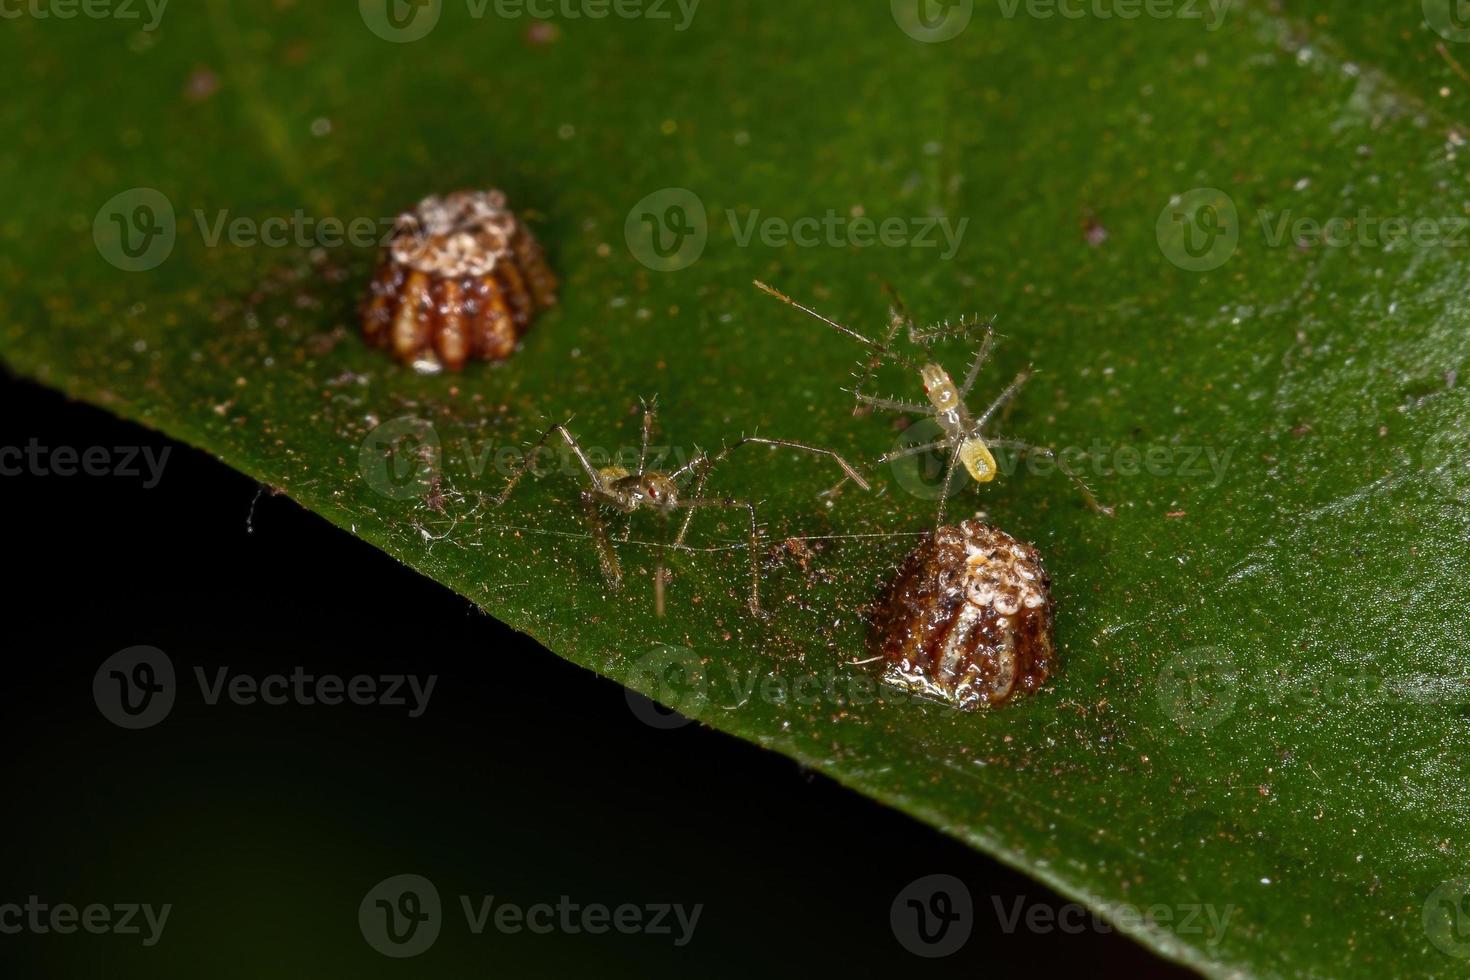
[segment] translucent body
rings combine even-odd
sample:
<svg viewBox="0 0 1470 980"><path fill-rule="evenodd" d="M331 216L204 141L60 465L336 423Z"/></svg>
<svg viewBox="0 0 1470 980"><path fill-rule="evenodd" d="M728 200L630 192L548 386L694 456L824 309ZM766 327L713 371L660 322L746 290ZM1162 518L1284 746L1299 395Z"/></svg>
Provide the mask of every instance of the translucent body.
<svg viewBox="0 0 1470 980"><path fill-rule="evenodd" d="M937 363L922 365L920 372L925 394L934 410L934 418L949 438L955 441L961 463L974 480L981 483L994 481L997 473L996 462L986 442L977 432L966 410L958 388L948 373Z"/></svg>

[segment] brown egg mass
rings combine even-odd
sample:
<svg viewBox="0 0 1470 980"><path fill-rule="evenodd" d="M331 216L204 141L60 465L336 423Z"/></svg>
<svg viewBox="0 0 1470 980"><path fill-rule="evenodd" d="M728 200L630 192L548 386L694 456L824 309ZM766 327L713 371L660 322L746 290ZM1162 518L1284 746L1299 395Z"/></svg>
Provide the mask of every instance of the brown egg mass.
<svg viewBox="0 0 1470 980"><path fill-rule="evenodd" d="M954 526L942 526L907 557L872 620L872 645L886 663L884 681L890 685L967 710L999 705L1018 694L1034 692L1046 681L1055 659L1053 635L1054 608L1049 579L1034 547L974 518Z"/></svg>
<svg viewBox="0 0 1470 980"><path fill-rule="evenodd" d="M556 282L535 239L521 221L506 207L506 199L499 190L484 192L468 191L426 198L412 211L399 215L362 308L363 331L370 344L387 348L400 360L422 371L459 370L470 359L498 360L510 357L538 311L556 304Z"/></svg>

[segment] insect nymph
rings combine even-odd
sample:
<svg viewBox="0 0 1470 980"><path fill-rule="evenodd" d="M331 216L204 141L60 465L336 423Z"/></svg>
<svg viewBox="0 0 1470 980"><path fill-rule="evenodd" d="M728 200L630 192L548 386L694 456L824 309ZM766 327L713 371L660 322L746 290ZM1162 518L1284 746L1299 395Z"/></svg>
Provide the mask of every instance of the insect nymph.
<svg viewBox="0 0 1470 980"><path fill-rule="evenodd" d="M656 403L644 405L640 454L636 471L617 465L595 467L564 423L550 426L527 453L494 503L502 506L533 463L541 448L556 434L564 440L583 470L590 485L580 493L585 517L590 526L603 574L610 588L617 591L622 585L622 570L601 512L604 507L629 516L642 509L656 512L665 524L680 510L685 514L671 546L675 549L683 548L696 509L743 510L748 517L748 542L751 579L747 603L753 614L764 619L759 597L760 564L760 537L754 505L746 501L704 494L710 472L740 447L753 444L787 448L832 459L847 477L866 490L870 484L841 455L829 450L792 441L745 436L712 455L697 450L690 460L671 473L648 468L648 452L657 412ZM655 579L656 615L663 616L666 573L663 550L665 546L661 541Z"/></svg>
<svg viewBox="0 0 1470 980"><path fill-rule="evenodd" d="M1013 450L1021 456L1048 457L1078 488L1091 509L1109 516L1113 510L1100 504L1085 483L1053 450L1016 440L990 437L985 430L994 417L1022 388L1031 377L1031 369L1022 370L983 412L972 413L965 402L994 343L993 325L986 324L984 339L972 360L962 383L957 384L947 370L932 357L918 362L892 347L900 329L905 329L910 342L927 351L935 342L969 332L975 324L966 320L921 332L897 298L891 308L888 331L880 343L799 303L765 283L756 280L755 285L768 294L822 322L829 327L864 344L873 354L852 393L858 403L853 413L876 409L931 417L942 432L938 440L923 445L909 446L890 452L876 461L880 464L933 451L949 453L935 525L943 524L944 509L960 465L978 483L992 482L1000 472L992 450ZM872 396L863 391L884 359L892 361L919 374L928 404Z"/></svg>

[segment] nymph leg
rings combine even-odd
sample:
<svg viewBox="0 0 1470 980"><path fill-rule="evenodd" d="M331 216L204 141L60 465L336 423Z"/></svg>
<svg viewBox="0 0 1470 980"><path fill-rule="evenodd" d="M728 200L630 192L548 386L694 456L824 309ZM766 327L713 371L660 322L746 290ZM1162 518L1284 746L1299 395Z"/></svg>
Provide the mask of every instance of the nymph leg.
<svg viewBox="0 0 1470 980"><path fill-rule="evenodd" d="M548 428L533 445L529 452L525 454L515 472L511 475L502 491L495 499L495 505L500 506L504 504L516 486L533 464L538 454L553 434L560 434L571 449L586 473L593 486L599 490L603 488L602 479L585 455L574 437L563 423Z"/></svg>
<svg viewBox="0 0 1470 980"><path fill-rule="evenodd" d="M1049 448L1036 446L1014 440L989 440L987 444L992 449L1009 449L1018 451L1021 458L1034 455L1051 459L1060 471L1072 481L1084 498L1090 509L1103 516L1114 516L1114 509L1099 502L1089 487L1082 479L1059 455Z"/></svg>
<svg viewBox="0 0 1470 980"><path fill-rule="evenodd" d="M748 607L757 618L768 618L761 608L759 598L759 579L760 539L754 506L748 502L725 498L696 498L679 502L676 506L687 509L691 515L694 510L705 508L732 509L742 509L747 512L749 523L749 533L748 546L751 579L748 600ZM677 548L682 538L682 530L680 538L675 544ZM688 520L686 516L685 525L687 529Z"/></svg>
<svg viewBox="0 0 1470 980"><path fill-rule="evenodd" d="M691 487L691 495L696 498L701 496L710 471L737 449L747 444L756 444L787 448L831 458L841 467L847 479L851 479L864 490L870 490L869 482L843 457L834 451L792 441L750 436L743 437L711 457L701 453L671 476L677 479L688 473L694 473L694 481ZM675 548L682 547L693 517L693 510L689 510L686 515L674 544Z"/></svg>

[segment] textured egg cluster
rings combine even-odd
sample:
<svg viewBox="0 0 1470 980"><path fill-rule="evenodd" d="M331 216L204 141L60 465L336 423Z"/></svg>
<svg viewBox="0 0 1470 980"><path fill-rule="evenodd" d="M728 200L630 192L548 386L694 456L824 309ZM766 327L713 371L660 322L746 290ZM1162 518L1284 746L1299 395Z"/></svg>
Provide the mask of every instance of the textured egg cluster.
<svg viewBox="0 0 1470 980"><path fill-rule="evenodd" d="M369 343L388 349L400 360L424 371L459 370L471 359L499 360L510 356L538 312L555 304L557 283L535 238L508 206L501 191L463 192L425 198L414 210L399 216L362 309L363 330Z"/></svg>
<svg viewBox="0 0 1470 980"><path fill-rule="evenodd" d="M1036 549L977 519L940 528L908 556L873 619L873 646L886 662L886 683L968 710L998 705L1017 695L1036 691L1049 675L1055 658L1052 633L1054 613L1049 580Z"/></svg>

